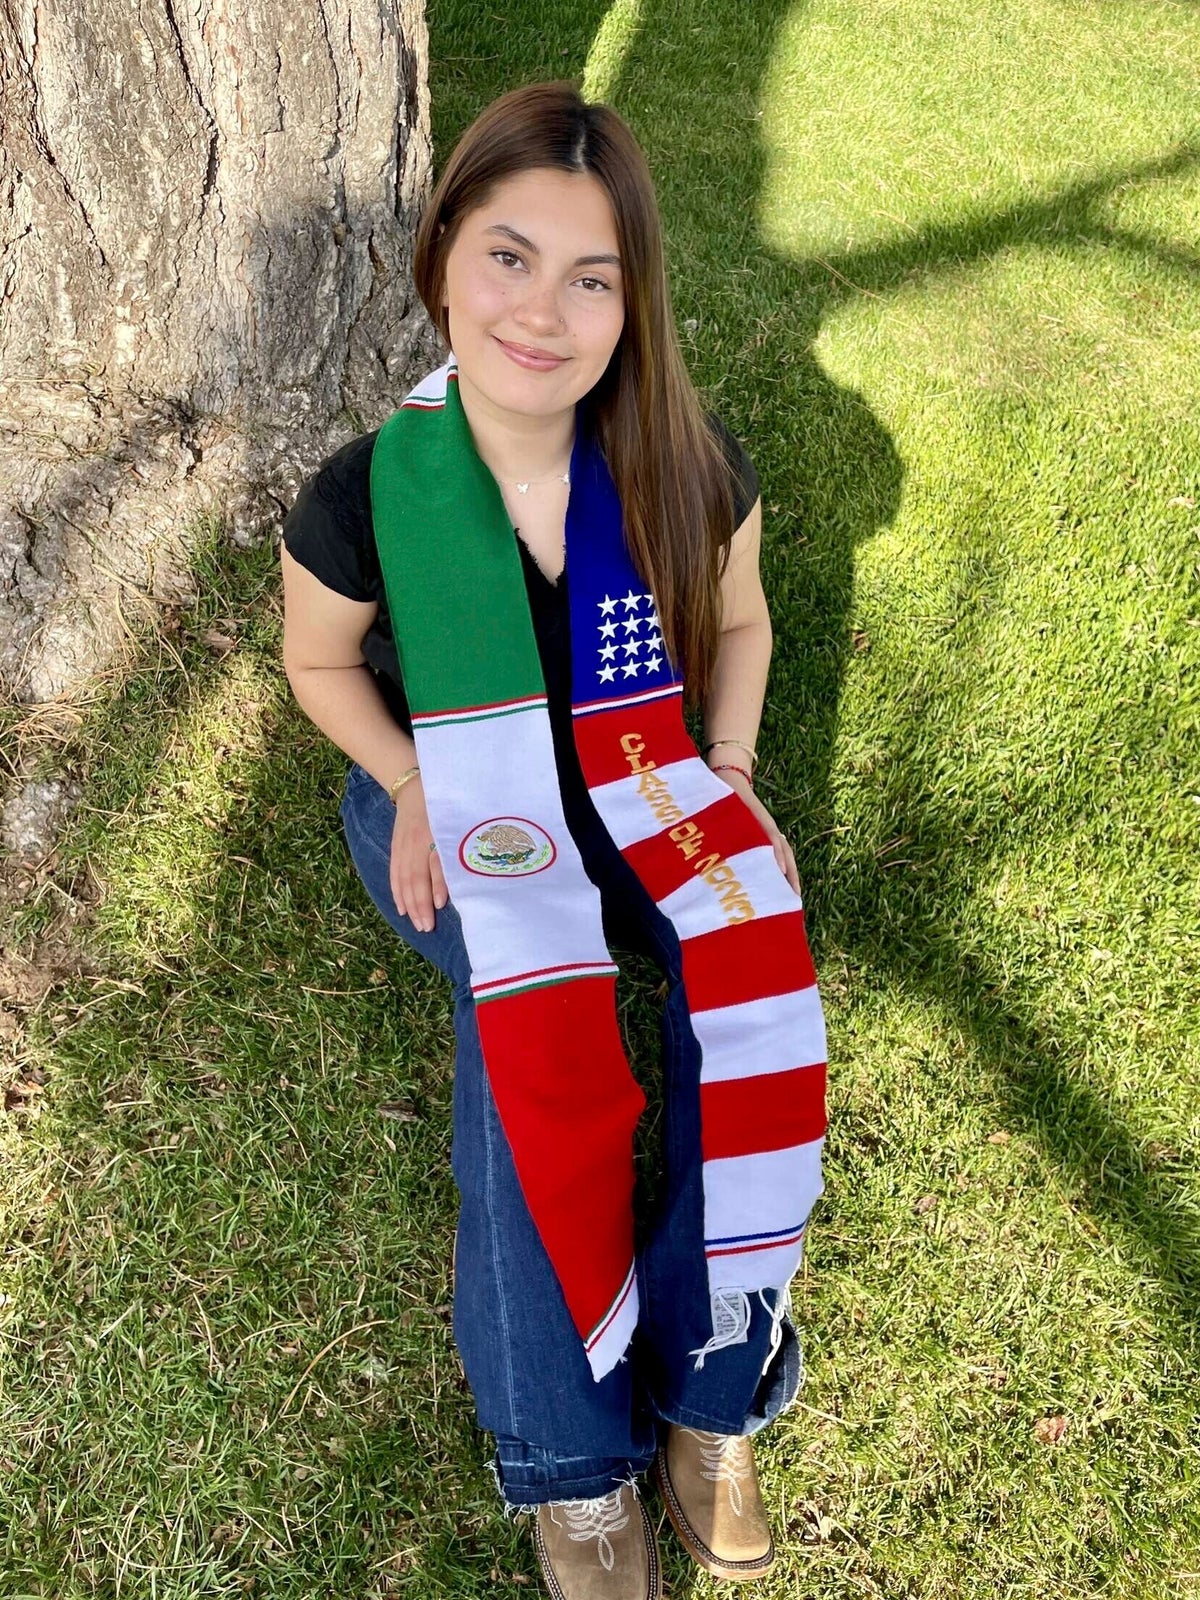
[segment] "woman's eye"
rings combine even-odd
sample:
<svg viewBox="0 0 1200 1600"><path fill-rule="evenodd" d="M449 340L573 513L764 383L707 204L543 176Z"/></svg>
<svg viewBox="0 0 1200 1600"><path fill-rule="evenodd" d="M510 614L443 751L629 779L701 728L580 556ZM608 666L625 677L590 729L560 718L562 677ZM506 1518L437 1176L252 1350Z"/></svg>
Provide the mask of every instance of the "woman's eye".
<svg viewBox="0 0 1200 1600"><path fill-rule="evenodd" d="M579 282L598 286L589 290L588 293L595 293L599 290L608 290L610 286L605 281L590 276L579 279ZM513 251L504 249L500 249L490 252L493 259L507 258L513 261L520 263L523 259Z"/></svg>

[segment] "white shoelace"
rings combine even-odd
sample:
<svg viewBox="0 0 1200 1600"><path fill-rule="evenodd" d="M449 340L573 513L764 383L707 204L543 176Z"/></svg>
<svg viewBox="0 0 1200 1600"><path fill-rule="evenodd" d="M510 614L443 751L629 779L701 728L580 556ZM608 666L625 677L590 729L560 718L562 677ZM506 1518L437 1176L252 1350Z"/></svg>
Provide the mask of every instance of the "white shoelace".
<svg viewBox="0 0 1200 1600"><path fill-rule="evenodd" d="M619 1486L607 1495L594 1498L553 1502L550 1511L551 1518L558 1522L555 1511L561 1509L565 1515L567 1535L576 1542L596 1537L599 1558L606 1571L612 1572L615 1561L615 1553L608 1535L625 1527L629 1520L630 1511L622 1509L623 1486Z"/></svg>
<svg viewBox="0 0 1200 1600"><path fill-rule="evenodd" d="M725 1480L729 1486L730 1505L737 1516L742 1516L744 1509L741 1482L749 1476L752 1464L749 1438L741 1435L724 1436L709 1434L688 1428L684 1430L699 1441L701 1458L704 1465L700 1476L717 1483Z"/></svg>

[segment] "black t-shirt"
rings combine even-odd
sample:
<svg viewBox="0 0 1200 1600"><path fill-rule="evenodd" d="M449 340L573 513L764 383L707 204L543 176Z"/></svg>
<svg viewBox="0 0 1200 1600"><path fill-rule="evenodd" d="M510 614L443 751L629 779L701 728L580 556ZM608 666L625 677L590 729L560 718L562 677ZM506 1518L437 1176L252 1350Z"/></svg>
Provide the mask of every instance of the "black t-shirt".
<svg viewBox="0 0 1200 1600"><path fill-rule="evenodd" d="M352 439L327 458L301 488L282 525L282 539L291 556L333 591L358 602L378 602L378 613L360 645L386 704L403 730L411 735L412 727L372 526L369 473L372 452L378 429ZM518 534L517 540L544 677L566 819L577 839L573 816L591 822L593 810L575 751L571 712L571 672L567 573L552 584ZM756 468L743 446L715 413L707 413L709 424L722 445L731 470L735 529L744 521L761 492Z"/></svg>

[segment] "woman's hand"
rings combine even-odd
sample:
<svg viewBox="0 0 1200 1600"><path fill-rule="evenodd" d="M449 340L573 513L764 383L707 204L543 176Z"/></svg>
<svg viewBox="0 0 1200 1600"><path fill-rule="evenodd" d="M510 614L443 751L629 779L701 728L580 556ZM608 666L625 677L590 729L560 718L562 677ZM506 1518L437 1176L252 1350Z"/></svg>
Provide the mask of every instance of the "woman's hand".
<svg viewBox="0 0 1200 1600"><path fill-rule="evenodd" d="M777 862L793 889L799 894L801 890L793 851L791 846L754 792L750 783L741 773L730 768L726 768L714 774L724 781L740 795L763 827L772 844Z"/></svg>
<svg viewBox="0 0 1200 1600"><path fill-rule="evenodd" d="M421 931L432 931L434 927L434 906L443 907L449 897L438 854L429 848L433 841L420 774L405 781L397 793L396 812L391 845L389 877L391 890L398 909Z"/></svg>

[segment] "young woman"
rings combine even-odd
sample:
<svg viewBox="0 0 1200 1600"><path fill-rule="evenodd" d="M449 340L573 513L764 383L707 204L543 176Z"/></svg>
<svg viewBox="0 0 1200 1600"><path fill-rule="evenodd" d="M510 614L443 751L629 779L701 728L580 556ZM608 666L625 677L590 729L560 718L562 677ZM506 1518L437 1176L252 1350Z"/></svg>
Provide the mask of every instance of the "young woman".
<svg viewBox="0 0 1200 1600"><path fill-rule="evenodd" d="M750 1437L793 1403L802 1372L787 1296L810 1207L821 1191L825 1039L791 847L753 791L754 751L773 639L759 572L761 509L754 466L718 417L703 410L685 367L672 318L654 191L645 159L624 120L565 81L520 87L488 106L456 144L424 213L415 245L414 282L449 352L380 429L346 444L306 483L284 525L285 672L302 709L351 759L340 811L353 862L374 905L397 934L452 980L456 1042L452 1168L461 1199L455 1243L454 1332L506 1508L536 1508L535 1544L550 1594L570 1600L646 1600L661 1593L658 1553L636 1480L651 1464L674 1529L701 1567L732 1579L757 1578L775 1559ZM628 1072L615 1017L610 940L649 954L664 970L665 1197L633 1248L631 1140L644 1099ZM684 703L703 710L703 756L682 725Z"/></svg>

